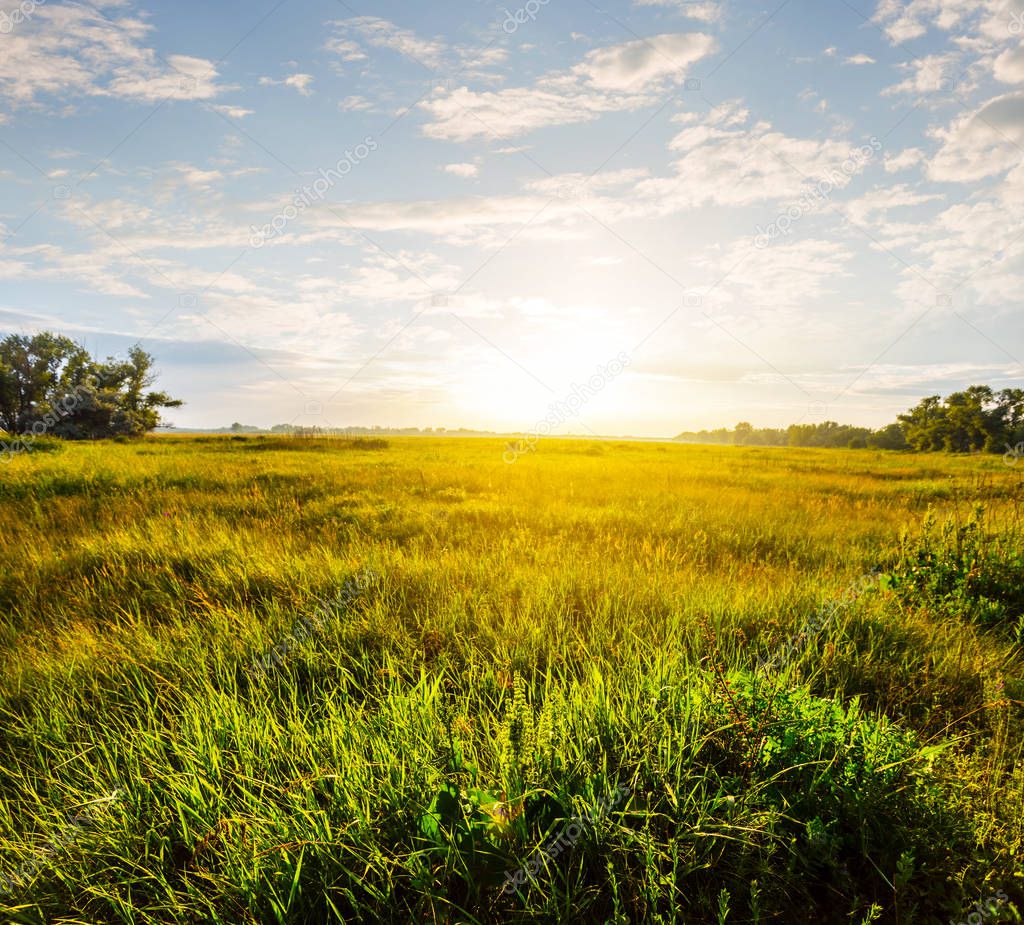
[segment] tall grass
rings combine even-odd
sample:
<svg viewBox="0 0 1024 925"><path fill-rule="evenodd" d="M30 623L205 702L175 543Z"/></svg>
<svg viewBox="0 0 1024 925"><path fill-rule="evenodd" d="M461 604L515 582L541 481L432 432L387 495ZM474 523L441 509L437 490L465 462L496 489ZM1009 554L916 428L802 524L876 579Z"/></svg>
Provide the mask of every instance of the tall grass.
<svg viewBox="0 0 1024 925"><path fill-rule="evenodd" d="M1024 774L1020 738L1024 684L1015 618L1022 571L1014 524L1022 481L997 460L870 453L547 441L512 465L503 464L500 440L341 441L159 438L132 444L74 445L59 455L20 455L0 473L0 874L15 874L0 910L15 922L900 922L960 921L980 897L1004 889L1007 922L1024 906ZM873 568L883 577L791 650L785 648L824 603ZM967 519L983 503L984 555L956 552L957 536L921 520ZM302 639L292 635L299 619L366 574L373 580ZM75 813L117 789L120 794L43 860L40 853ZM592 818L552 856L537 853L581 817ZM268 672L253 670L253 657L283 652ZM763 657L793 651L765 672Z"/></svg>

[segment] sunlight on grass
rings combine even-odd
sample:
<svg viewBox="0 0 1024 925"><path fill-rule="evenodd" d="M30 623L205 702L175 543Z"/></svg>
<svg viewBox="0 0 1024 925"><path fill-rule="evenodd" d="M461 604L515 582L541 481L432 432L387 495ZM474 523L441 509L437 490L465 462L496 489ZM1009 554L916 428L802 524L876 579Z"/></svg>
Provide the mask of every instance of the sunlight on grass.
<svg viewBox="0 0 1024 925"><path fill-rule="evenodd" d="M1024 763L1021 759L1021 474L989 458L549 440L508 466L502 441L482 439L299 440L158 438L128 444L98 443L16 458L0 475L0 665L0 877L0 908L6 921L169 922L469 921L740 922L805 921L922 923L964 918L977 899L1004 889L1006 922L1024 905ZM879 579L822 625L807 621L861 575L874 571ZM115 791L120 795L43 855L76 812ZM771 671L757 670L766 656L791 650ZM574 826L557 851L541 850Z"/></svg>

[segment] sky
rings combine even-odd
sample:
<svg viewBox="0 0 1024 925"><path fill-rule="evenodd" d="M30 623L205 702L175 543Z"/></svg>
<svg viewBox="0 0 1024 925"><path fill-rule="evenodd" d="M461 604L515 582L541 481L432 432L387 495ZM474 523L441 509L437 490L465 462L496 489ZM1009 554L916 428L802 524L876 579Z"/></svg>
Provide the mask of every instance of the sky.
<svg viewBox="0 0 1024 925"><path fill-rule="evenodd" d="M91 3L0 0L0 334L58 330L105 357L138 343L156 357L160 386L187 403L167 416L179 428L259 425L434 427L532 431L546 418L558 432L662 436L745 420L764 427L827 420L879 426L921 398L977 383L1018 387L1024 371L1024 224L1024 0L771 0L563 0L351 3L346 0L113 0Z"/></svg>

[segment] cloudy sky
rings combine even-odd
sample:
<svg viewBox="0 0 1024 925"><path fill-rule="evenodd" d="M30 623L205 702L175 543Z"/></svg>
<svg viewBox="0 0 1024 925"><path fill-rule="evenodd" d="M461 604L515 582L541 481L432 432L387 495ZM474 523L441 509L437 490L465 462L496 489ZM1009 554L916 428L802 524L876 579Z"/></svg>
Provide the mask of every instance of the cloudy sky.
<svg viewBox="0 0 1024 925"><path fill-rule="evenodd" d="M879 425L922 396L974 383L1021 384L1024 280L1024 0L771 0L562 0L350 3L346 0L121 0L93 3L0 3L0 332L60 331L105 355L139 342L158 358L162 385L188 403L171 417L183 427L251 423L471 427L527 430L573 393L585 396L563 431L657 435L748 420L766 426L827 419Z"/></svg>

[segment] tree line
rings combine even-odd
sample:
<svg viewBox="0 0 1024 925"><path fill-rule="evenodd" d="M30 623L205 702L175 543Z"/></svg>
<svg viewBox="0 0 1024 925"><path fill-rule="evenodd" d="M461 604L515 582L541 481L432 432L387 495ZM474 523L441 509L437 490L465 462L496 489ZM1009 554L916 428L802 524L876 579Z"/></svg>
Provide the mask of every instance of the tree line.
<svg viewBox="0 0 1024 925"><path fill-rule="evenodd" d="M140 436L163 424L159 411L183 404L161 391L149 390L155 379L153 357L136 345L124 355L100 361L71 339L47 331L32 336L10 335L0 340L0 431L32 439L45 435L71 439L93 439L116 436ZM937 395L926 397L890 424L874 429L828 421L818 424L795 424L785 428L756 428L746 421L734 427L680 433L675 439L689 442L754 446L835 447L948 452L1003 452L1024 445L1024 389L1009 388L997 391L988 386L975 385L944 397ZM280 424L271 429L277 433L302 433L308 429ZM341 432L374 432L377 428L340 428ZM251 430L238 423L231 428L236 432Z"/></svg>
<svg viewBox="0 0 1024 925"><path fill-rule="evenodd" d="M975 385L945 397L934 395L923 399L915 406L897 417L897 421L876 429L842 424L832 421L815 424L795 424L785 428L756 428L747 422L741 422L732 429L724 428L681 433L675 439L691 442L728 445L817 447L960 452L1003 452L1024 443L1024 389L993 390L990 386Z"/></svg>

